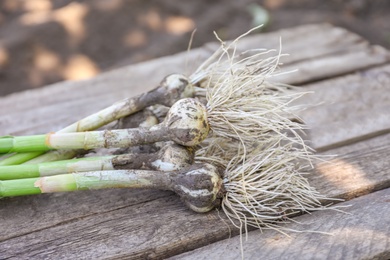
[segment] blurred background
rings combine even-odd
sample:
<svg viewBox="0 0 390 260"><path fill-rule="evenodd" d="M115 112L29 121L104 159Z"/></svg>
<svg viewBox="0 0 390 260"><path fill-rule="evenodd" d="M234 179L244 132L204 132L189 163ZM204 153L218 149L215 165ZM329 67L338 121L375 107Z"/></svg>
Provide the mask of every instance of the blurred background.
<svg viewBox="0 0 390 260"><path fill-rule="evenodd" d="M63 80L77 80L89 78L107 70L187 50L191 33L197 28L192 47L198 47L205 43L215 40L213 31L217 32L221 38L225 40L234 38L256 25L264 23L263 32L292 27L301 24L325 22L344 27L363 36L371 42L390 49L390 0L293 0L265 0L261 1L247 0L203 0L189 1L167 0L163 1L151 0L81 0L77 1L65 0L0 0L0 96L23 90L40 87Z"/></svg>

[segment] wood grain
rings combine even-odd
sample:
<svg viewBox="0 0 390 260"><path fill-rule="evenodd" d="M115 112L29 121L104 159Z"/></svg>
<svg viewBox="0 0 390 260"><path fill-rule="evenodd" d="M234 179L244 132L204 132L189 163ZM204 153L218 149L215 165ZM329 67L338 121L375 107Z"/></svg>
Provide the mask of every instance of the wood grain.
<svg viewBox="0 0 390 260"><path fill-rule="evenodd" d="M23 198L0 199L0 259L47 258L75 259L82 258L111 258L115 259L164 258L195 249L228 237L230 226L221 212L221 219L216 211L206 214L195 214L187 209L172 192L140 190L108 190L104 191L87 191L64 194L48 194ZM308 70L301 82L326 79L303 87L302 90L315 90L315 94L302 101L312 104L324 103L304 111L301 115L312 128L311 136L314 146L320 150L328 150L327 154L338 154L333 164L323 165L310 177L311 183L326 195L348 199L388 187L390 183L390 162L383 158L389 158L390 135L367 138L387 132L389 120L385 117L388 106L389 66L385 65L332 79L327 78L386 63L388 59L387 52L382 49L376 54L355 64L350 62L354 55L365 57L374 49L359 37L342 29L326 25L309 25L248 38L245 46L249 48L260 45L273 48L278 45L280 33L285 40L285 48L300 55L285 62L290 65L306 66L315 60L347 62L345 67L339 66L337 71L330 68L336 64L323 62L324 76L310 76L313 71ZM0 99L0 134L29 134L46 132L61 128L81 117L101 109L123 97L136 94L156 86L161 78L169 73L183 71L186 53L172 56L112 71L88 81L59 83L42 89L14 94ZM190 64L197 64L211 53L217 44L209 44L190 53ZM237 235L237 230L233 230L233 235ZM353 129L352 133L345 129Z"/></svg>
<svg viewBox="0 0 390 260"><path fill-rule="evenodd" d="M386 189L340 204L344 209L345 213L335 212L330 210L297 217L296 220L304 224L289 224L284 227L300 231L312 230L313 232L291 233L289 238L279 233L267 230L262 233L258 231L250 232L249 237L249 242L244 242L243 246L245 259L303 259L340 259L347 260L370 259L390 259L390 253L390 189ZM176 259L189 260L194 259L198 260L205 259L241 259L239 247L240 241L238 236L230 239L218 242L197 250L170 259ZM329 235L314 233L314 232L326 232Z"/></svg>
<svg viewBox="0 0 390 260"><path fill-rule="evenodd" d="M390 154L390 134L386 134L374 138L333 149L321 154L325 156L331 156L328 160L328 162L320 163L316 166L315 173L308 176L309 181L315 186L318 191L333 198L337 198L350 199L367 194L374 191L390 187L390 180L389 176L390 172L389 165L385 158L389 158Z"/></svg>
<svg viewBox="0 0 390 260"><path fill-rule="evenodd" d="M300 99L298 103L307 105L310 107L298 114L309 127L312 138L312 142L311 146L318 150L324 150L355 142L362 139L386 133L390 131L390 119L388 111L390 110L390 65L385 65L376 68L357 72L349 75L307 85L302 90L312 92L314 94L309 94Z"/></svg>
<svg viewBox="0 0 390 260"><path fill-rule="evenodd" d="M0 223L2 231L0 239L0 255L5 258L51 257L63 259L109 257L136 259L141 258L164 258L212 243L228 237L231 226L221 212L221 220L216 211L205 214L196 214L186 209L177 197L167 192L155 192L123 190L115 191L89 191L65 194L49 194L34 197L5 199L0 202L1 213ZM390 161L382 159L390 157L390 135L385 135L327 152L340 154L336 159L339 163L322 166L310 178L312 185L325 195L348 199L390 186ZM231 247L239 247L235 240L231 240ZM233 235L237 235L237 230L233 229Z"/></svg>

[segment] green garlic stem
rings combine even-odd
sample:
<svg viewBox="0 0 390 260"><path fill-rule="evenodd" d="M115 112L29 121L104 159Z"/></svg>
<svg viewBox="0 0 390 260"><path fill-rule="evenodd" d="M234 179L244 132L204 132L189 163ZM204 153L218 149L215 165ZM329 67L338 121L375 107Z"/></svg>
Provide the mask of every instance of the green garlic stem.
<svg viewBox="0 0 390 260"><path fill-rule="evenodd" d="M9 147L12 148L12 139L9 137L1 137L0 140L0 156L2 152L3 153L7 153L6 151L2 151L1 148L2 147L4 147L6 150L8 146Z"/></svg>
<svg viewBox="0 0 390 260"><path fill-rule="evenodd" d="M30 136L8 137L3 138L3 146L0 146L0 153L23 152L46 151L53 149L83 149L85 150L97 148L123 148L138 145L170 140L185 146L195 146L202 142L208 135L210 128L208 121L206 107L200 102L194 99L186 98L178 101L171 107L168 114L163 123L155 126L148 129L140 128L116 130L96 131L76 133L54 133L43 135Z"/></svg>
<svg viewBox="0 0 390 260"><path fill-rule="evenodd" d="M55 175L70 173L75 172L81 172L99 170L113 170L114 168L110 160L115 156L105 156L103 157L91 157L78 159L66 160L36 164L13 165L9 166L0 166L0 180L7 180L39 177Z"/></svg>
<svg viewBox="0 0 390 260"><path fill-rule="evenodd" d="M188 207L197 212L205 212L210 210L215 207L222 190L222 180L219 175L218 171L214 166L207 164L194 164L185 169L178 171L169 171L125 170L95 171L66 174L36 178L32 178L16 180L10 180L0 181L0 197L9 197L44 193L65 192L80 190L105 189L112 188L152 188L173 191L181 197Z"/></svg>
<svg viewBox="0 0 390 260"><path fill-rule="evenodd" d="M38 188L34 186L34 184L37 179L35 178L30 178L28 179L23 179L7 181L0 181L0 198L3 197L10 197L28 195L40 194L41 190Z"/></svg>
<svg viewBox="0 0 390 260"><path fill-rule="evenodd" d="M78 155L82 155L86 152L83 150L77 150L61 149L59 150L54 150L41 154L40 156L34 157L31 159L22 163L23 164L37 164L47 162L51 162L55 161L72 159ZM29 153L20 153L20 155L27 154L31 154Z"/></svg>
<svg viewBox="0 0 390 260"><path fill-rule="evenodd" d="M5 166L0 166L0 180L8 180L25 178L29 178L49 176L79 172L95 171L121 169L142 169L166 171L172 171L182 169L189 166L193 163L194 155L194 150L175 144L168 144L155 153L132 153L113 156L89 157L84 158L58 161L35 164L29 164Z"/></svg>
<svg viewBox="0 0 390 260"><path fill-rule="evenodd" d="M20 196L44 193L66 192L80 190L118 188L164 188L168 185L165 181L165 179L169 180L169 176L161 172L138 170L114 170L110 171L96 171L77 173L66 174L51 176L36 178L32 178L16 180L10 180L0 181L0 197Z"/></svg>
<svg viewBox="0 0 390 260"><path fill-rule="evenodd" d="M7 137L11 142L3 142L4 146L0 146L0 153L21 152L27 152L46 151L54 149L83 149L87 150L97 148L121 148L143 144L153 143L160 141L169 141L169 136L166 127L157 127L153 130L139 129L111 130L71 133L56 133L43 135L12 137Z"/></svg>
<svg viewBox="0 0 390 260"><path fill-rule="evenodd" d="M43 154L45 152L30 152L28 153L19 153L11 156L0 161L0 166L15 165L17 165L26 162L39 156Z"/></svg>
<svg viewBox="0 0 390 260"><path fill-rule="evenodd" d="M159 123L157 118L152 113L160 114L164 113L165 106L157 105L143 110L129 116L122 118L118 121L118 125L117 129L135 128L139 126L149 128ZM61 160L65 160L73 158L80 154L80 150L61 150L57 151L50 151L37 157L32 156L28 161L23 161L22 163L27 164L35 164L39 163L56 161ZM20 164L20 163L12 163L8 164L3 165L9 165ZM164 116L164 118L166 114L166 110ZM30 154L28 153L22 153L25 154Z"/></svg>
<svg viewBox="0 0 390 260"><path fill-rule="evenodd" d="M87 131L98 129L100 127L119 119L137 112L149 106L157 104L168 106L170 106L180 98L193 97L194 93L193 86L185 76L178 74L172 74L163 79L159 87L135 97L129 98L118 102L107 108L102 110L66 127L58 132L63 133ZM8 165L21 164L42 154L43 153L29 153L25 155L16 154L0 162L0 165Z"/></svg>

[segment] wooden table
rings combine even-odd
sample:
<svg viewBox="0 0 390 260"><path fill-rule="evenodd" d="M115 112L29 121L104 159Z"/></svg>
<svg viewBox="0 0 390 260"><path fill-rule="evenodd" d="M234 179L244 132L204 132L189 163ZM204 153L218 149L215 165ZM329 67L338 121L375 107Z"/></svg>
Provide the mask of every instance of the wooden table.
<svg viewBox="0 0 390 260"><path fill-rule="evenodd" d="M243 245L246 259L390 259L390 101L390 52L380 47L371 45L360 37L343 29L326 24L316 24L248 37L244 42L244 48L278 48L280 36L283 40L283 51L292 54L284 60L285 69L300 69L295 73L285 75L277 80L301 86L316 93L306 97L302 102L315 105L300 114L310 127L311 145L321 153L337 155L331 164L319 166L310 177L310 182L324 195L348 200L339 204L346 213L329 210L300 216L295 219L303 224L292 223L286 226L293 229L327 232L332 235L313 233L289 233L290 238L271 230L250 232L248 240ZM231 226L221 212L213 211L206 214L197 214L187 209L172 192L141 190L104 190L9 198L0 200L0 259L148 259L172 257L176 259L237 259L241 257L238 231ZM0 98L0 135L12 134L16 135L43 133L59 129L124 97L134 95L152 88L167 74L175 72L189 73L217 47L217 42L189 52L125 67L103 74L93 79L80 82L63 82L40 89L18 93Z"/></svg>

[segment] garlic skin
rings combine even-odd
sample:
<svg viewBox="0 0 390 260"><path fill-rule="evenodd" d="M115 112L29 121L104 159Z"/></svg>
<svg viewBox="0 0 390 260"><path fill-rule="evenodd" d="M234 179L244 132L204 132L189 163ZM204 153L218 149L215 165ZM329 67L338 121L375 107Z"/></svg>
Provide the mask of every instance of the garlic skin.
<svg viewBox="0 0 390 260"><path fill-rule="evenodd" d="M186 147L173 143L166 145L158 152L158 158L150 163L152 167L150 168L154 170L165 171L171 171L180 170L186 167L188 167L193 163L194 159L194 151L191 147Z"/></svg>
<svg viewBox="0 0 390 260"><path fill-rule="evenodd" d="M210 126L207 117L208 115L206 107L199 101L195 99L190 98L186 98L178 101L173 105L169 111L165 120L165 124L169 130L169 135L170 139L176 143L180 144L184 146L194 146L200 144L207 136L210 130Z"/></svg>
<svg viewBox="0 0 390 260"><path fill-rule="evenodd" d="M161 99L160 97L158 104L162 104L169 107L173 105L177 100L185 98L194 97L195 91L194 86L191 84L189 79L185 76L181 74L172 74L165 77L160 83L159 91L163 94Z"/></svg>
<svg viewBox="0 0 390 260"><path fill-rule="evenodd" d="M205 164L194 164L184 172L176 176L172 190L179 195L186 205L192 210L199 213L207 212L218 206L219 206L223 191L223 184L217 167L207 163Z"/></svg>

